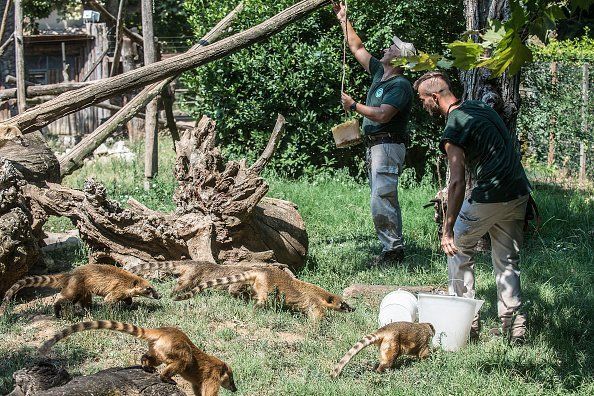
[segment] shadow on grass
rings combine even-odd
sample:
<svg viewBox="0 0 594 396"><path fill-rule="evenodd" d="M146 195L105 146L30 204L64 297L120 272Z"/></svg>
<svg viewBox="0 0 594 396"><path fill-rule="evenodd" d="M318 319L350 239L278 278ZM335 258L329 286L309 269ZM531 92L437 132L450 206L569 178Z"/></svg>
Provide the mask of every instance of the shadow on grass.
<svg viewBox="0 0 594 396"><path fill-rule="evenodd" d="M43 361L48 361L48 358L39 355L36 349L31 347L23 347L13 350L7 350L0 347L0 352L2 355L2 359L0 359L0 394L8 394L14 387L14 382L12 377L13 373L25 367L30 366ZM58 356L56 359L52 359L52 362L58 365L66 367L67 365L72 366L78 366L88 358L88 352L75 347L70 347L67 356L63 355Z"/></svg>

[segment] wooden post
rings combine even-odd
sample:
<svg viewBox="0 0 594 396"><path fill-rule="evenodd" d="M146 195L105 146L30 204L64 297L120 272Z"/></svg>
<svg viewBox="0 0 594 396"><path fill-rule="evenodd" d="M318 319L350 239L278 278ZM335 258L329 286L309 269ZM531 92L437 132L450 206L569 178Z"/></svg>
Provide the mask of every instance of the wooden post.
<svg viewBox="0 0 594 396"><path fill-rule="evenodd" d="M157 100L153 99L146 107L145 114L146 114L145 123L145 181L144 186L145 190L149 190L151 181L153 177L157 172L158 158L158 144L157 121ZM144 60L145 66L156 61L156 56L153 29L152 4L152 0L142 0L141 4L142 16L142 28L143 38Z"/></svg>
<svg viewBox="0 0 594 396"><path fill-rule="evenodd" d="M114 52L113 61L110 76L115 75L118 71L119 66L120 62L120 58L122 47L122 39L124 23L123 19L125 14L125 8L127 1L125 0L120 0L117 18L116 27L116 36L115 40L116 46Z"/></svg>
<svg viewBox="0 0 594 396"><path fill-rule="evenodd" d="M128 37L124 35L122 45L122 64L124 73L134 70L136 68L135 59L137 52L135 49L135 43ZM140 141L144 134L144 121L137 118L132 118L126 124L126 128L128 132L129 141ZM138 94L137 89L132 91L123 96L123 105L125 106L133 98L134 94Z"/></svg>
<svg viewBox="0 0 594 396"><path fill-rule="evenodd" d="M14 4L15 24L15 54L16 66L17 88L17 102L19 114L24 113L26 109L26 92L25 77L24 54L23 31L23 21L22 4L21 0L15 0Z"/></svg>
<svg viewBox="0 0 594 396"><path fill-rule="evenodd" d="M555 131L557 120L555 115L553 115L550 120L550 126L548 146L548 153L547 164L550 168L554 164L555 148L555 137L556 139ZM556 61L552 61L550 67L551 77L551 81L553 90L553 94L556 94L557 84L558 76L557 78L558 64Z"/></svg>
<svg viewBox="0 0 594 396"><path fill-rule="evenodd" d="M586 161L587 161L585 148L585 144L584 140L587 135L588 129L588 116L589 88L589 64L584 62L582 69L583 74L582 83L582 105L581 109L582 121L582 138L580 142L580 165L579 178L580 186L582 186L586 180Z"/></svg>

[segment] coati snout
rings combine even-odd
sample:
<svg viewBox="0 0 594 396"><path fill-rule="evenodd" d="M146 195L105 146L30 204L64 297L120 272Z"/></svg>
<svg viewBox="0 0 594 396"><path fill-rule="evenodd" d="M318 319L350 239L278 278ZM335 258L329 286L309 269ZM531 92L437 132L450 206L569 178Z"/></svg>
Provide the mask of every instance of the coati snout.
<svg viewBox="0 0 594 396"><path fill-rule="evenodd" d="M340 311L347 312L354 312L355 310L355 308L348 305L346 302L342 301L340 305Z"/></svg>
<svg viewBox="0 0 594 396"><path fill-rule="evenodd" d="M237 388L234 382L233 375L231 368L227 365L225 365L222 369L220 378L221 386L226 389L230 390L232 392L236 392Z"/></svg>

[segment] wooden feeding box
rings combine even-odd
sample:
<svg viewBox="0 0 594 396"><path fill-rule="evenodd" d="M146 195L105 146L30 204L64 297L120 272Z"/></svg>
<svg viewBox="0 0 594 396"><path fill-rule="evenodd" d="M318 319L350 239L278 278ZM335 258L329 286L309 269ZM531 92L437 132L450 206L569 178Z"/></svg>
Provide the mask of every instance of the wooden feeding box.
<svg viewBox="0 0 594 396"><path fill-rule="evenodd" d="M349 147L356 144L360 143L362 139L358 119L353 119L355 120L350 120L338 125L334 126L332 130L333 137L335 141L336 147L341 148Z"/></svg>

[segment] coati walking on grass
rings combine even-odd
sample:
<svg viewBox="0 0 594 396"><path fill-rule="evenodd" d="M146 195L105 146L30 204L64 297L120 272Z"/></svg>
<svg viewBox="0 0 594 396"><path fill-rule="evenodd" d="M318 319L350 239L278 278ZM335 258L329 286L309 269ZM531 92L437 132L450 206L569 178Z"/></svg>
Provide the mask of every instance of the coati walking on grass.
<svg viewBox="0 0 594 396"><path fill-rule="evenodd" d="M376 372L381 373L387 369L392 367L396 359L402 355L409 355L423 358L429 355L430 342L436 331L431 323L393 322L381 328L375 332L364 337L349 350L331 372L331 377L335 378L339 376L345 366L356 354L369 345L374 344L379 347L380 355L380 362L376 368Z"/></svg>
<svg viewBox="0 0 594 396"><path fill-rule="evenodd" d="M193 393L197 396L217 396L221 386L234 392L237 390L234 382L231 368L221 360L205 353L195 346L185 333L175 327L162 327L153 329L138 327L131 324L112 321L90 321L78 323L65 328L56 334L49 340L42 344L39 350L42 355L46 355L54 344L74 333L87 330L98 329L113 330L129 334L148 342L148 351L140 357L143 370L150 372L156 372L155 368L161 364L167 365L160 375L162 381L174 384L173 375L178 374L192 384Z"/></svg>
<svg viewBox="0 0 594 396"><path fill-rule="evenodd" d="M264 306L267 302L269 295L274 294L289 308L307 313L310 318L319 319L323 317L328 309L343 312L350 312L355 311L340 296L331 293L315 285L294 278L282 270L275 268L258 268L236 275L221 278L201 283L188 292L175 295L173 299L178 300L187 299L207 288L238 283L251 285L258 306Z"/></svg>
<svg viewBox="0 0 594 396"><path fill-rule="evenodd" d="M55 315L59 317L63 303L69 301L87 307L91 305L92 295L104 296L106 303L112 303L123 301L130 304L134 296L142 296L160 299L159 295L149 282L139 276L117 267L104 264L88 264L76 268L66 273L51 275L30 276L17 281L5 294L0 310L0 316L4 313L11 298L21 289L27 287L49 287L61 290L58 298L54 305Z"/></svg>
<svg viewBox="0 0 594 396"><path fill-rule="evenodd" d="M153 271L164 271L162 272L178 275L177 285L172 289L172 295L187 291L201 283L210 280L236 275L257 268L265 267L268 268L283 268L286 272L289 268L283 264L275 264L247 262L243 264L221 265L206 261L198 261L184 260L182 261L172 261L150 262L128 266L126 269L133 273L144 276ZM239 296L247 291L246 285L234 285L221 286L220 289L227 289L229 293L235 296Z"/></svg>

